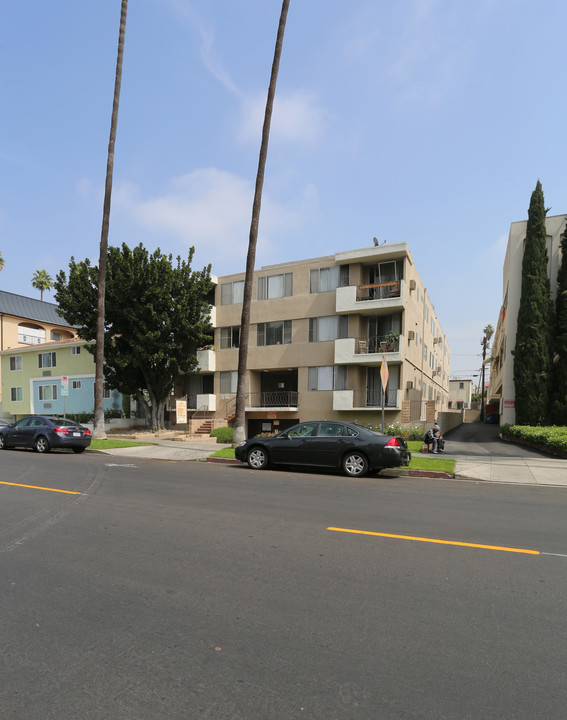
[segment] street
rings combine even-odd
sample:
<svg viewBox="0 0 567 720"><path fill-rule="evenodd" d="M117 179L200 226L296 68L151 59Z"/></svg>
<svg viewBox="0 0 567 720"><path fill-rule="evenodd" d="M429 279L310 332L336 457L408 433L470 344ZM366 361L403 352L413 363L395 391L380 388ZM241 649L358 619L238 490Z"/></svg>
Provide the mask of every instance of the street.
<svg viewBox="0 0 567 720"><path fill-rule="evenodd" d="M307 472L253 471L244 466L165 462L98 455L4 451L0 461L0 535L2 646L0 701L3 717L23 720L201 718L325 718L409 719L564 718L567 701L566 664L567 630L567 493L563 488L502 485L419 478L398 478L384 470L380 477L357 479Z"/></svg>

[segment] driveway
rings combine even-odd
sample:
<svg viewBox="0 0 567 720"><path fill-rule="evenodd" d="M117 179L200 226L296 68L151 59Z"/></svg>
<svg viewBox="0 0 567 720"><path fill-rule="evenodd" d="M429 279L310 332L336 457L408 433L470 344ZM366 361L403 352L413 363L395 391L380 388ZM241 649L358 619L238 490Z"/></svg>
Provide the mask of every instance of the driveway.
<svg viewBox="0 0 567 720"><path fill-rule="evenodd" d="M567 459L556 458L524 446L504 441L499 438L499 425L475 422L464 424L446 434L446 456L453 457L457 460L455 472L457 478L496 482L560 486L567 487Z"/></svg>

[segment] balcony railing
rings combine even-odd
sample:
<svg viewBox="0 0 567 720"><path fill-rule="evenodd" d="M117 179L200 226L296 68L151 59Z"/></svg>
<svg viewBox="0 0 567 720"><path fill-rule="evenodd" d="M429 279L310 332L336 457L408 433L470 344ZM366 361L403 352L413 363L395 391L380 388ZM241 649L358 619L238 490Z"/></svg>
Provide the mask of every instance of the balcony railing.
<svg viewBox="0 0 567 720"><path fill-rule="evenodd" d="M353 398L353 407L372 407L381 408L383 403L384 395L382 389L374 390L368 390L354 391ZM386 390L384 407L388 408L397 407L398 405L398 389L388 389Z"/></svg>
<svg viewBox="0 0 567 720"><path fill-rule="evenodd" d="M34 335L30 335L21 333L18 333L18 343L23 344L31 345L36 344L40 344L45 343L45 337L39 337Z"/></svg>
<svg viewBox="0 0 567 720"><path fill-rule="evenodd" d="M247 394L246 403L246 407L277 408L286 408L297 407L298 403L298 391L270 391L268 392L251 393Z"/></svg>
<svg viewBox="0 0 567 720"><path fill-rule="evenodd" d="M362 339L357 339L356 344L355 353L358 354L399 352L400 346L400 341L399 336L389 335L383 336L373 336Z"/></svg>
<svg viewBox="0 0 567 720"><path fill-rule="evenodd" d="M376 300L383 299L396 298L400 297L401 291L401 284L399 280L397 281L393 281L377 283L364 284L357 286L357 301Z"/></svg>

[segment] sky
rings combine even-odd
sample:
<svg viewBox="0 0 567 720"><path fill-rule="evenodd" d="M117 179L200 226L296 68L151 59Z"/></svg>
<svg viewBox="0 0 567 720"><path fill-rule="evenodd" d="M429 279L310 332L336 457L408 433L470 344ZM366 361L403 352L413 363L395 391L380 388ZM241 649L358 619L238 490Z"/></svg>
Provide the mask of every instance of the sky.
<svg viewBox="0 0 567 720"><path fill-rule="evenodd" d="M565 35L567 4L562 0L397 0L291 0L279 73L266 170L255 267L373 246L373 236L388 243L407 242L451 347L451 378L465 378L480 373L483 327L496 324L502 300L502 267L511 222L526 219L531 193L540 179L551 215L567 212L567 83ZM194 270L211 264L214 275L244 272L263 116L281 6L277 0L129 0L115 159L109 245L143 245L182 258L195 246ZM53 278L74 259L98 261L121 0L27 0L3 4L0 14L0 249L6 265L0 276L1 290L39 298L31 283L34 272L44 268Z"/></svg>

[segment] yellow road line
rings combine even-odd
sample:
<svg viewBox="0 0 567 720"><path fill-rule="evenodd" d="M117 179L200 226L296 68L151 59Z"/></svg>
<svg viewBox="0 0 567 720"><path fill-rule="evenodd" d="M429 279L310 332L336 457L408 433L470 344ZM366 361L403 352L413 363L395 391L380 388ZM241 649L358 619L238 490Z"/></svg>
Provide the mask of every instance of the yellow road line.
<svg viewBox="0 0 567 720"><path fill-rule="evenodd" d="M79 495L82 493L78 492L70 491L58 489L41 487L37 486L28 485L15 483L0 481L0 484L5 485L20 487L32 489L44 490L45 491L63 493L68 494Z"/></svg>
<svg viewBox="0 0 567 720"><path fill-rule="evenodd" d="M505 547L445 540L384 533L332 527L328 527L327 530L331 531L358 534L398 539L457 546L500 551L507 552L537 555L541 554L540 551L534 550Z"/></svg>

